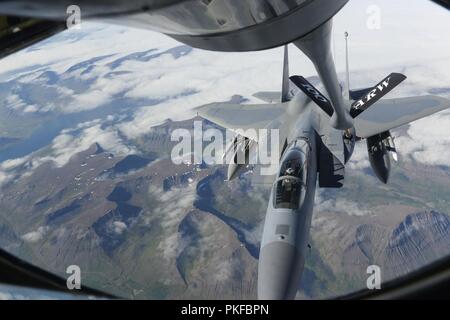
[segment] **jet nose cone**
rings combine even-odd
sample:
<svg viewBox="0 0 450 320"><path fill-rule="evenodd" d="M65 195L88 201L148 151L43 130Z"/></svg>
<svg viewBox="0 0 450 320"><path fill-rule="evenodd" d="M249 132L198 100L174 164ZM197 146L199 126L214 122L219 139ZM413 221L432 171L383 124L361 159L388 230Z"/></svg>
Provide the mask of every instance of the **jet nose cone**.
<svg viewBox="0 0 450 320"><path fill-rule="evenodd" d="M295 298L301 274L303 270L304 258L294 246L288 243L280 242L273 242L266 245L261 249L258 268L258 299L265 300L283 300Z"/></svg>

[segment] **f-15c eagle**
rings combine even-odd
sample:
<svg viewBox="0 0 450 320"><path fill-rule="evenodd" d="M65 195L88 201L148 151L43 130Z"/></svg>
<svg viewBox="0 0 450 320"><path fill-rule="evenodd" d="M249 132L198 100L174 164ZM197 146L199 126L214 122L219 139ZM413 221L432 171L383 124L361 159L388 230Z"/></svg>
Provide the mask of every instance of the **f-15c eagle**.
<svg viewBox="0 0 450 320"><path fill-rule="evenodd" d="M242 135L242 129L278 129L281 149L277 174L268 178L273 184L266 214L258 266L258 299L291 299L295 297L304 266L313 211L316 186L323 188L342 188L345 175L345 164L350 160L356 142L366 139L368 156L375 175L384 183L388 183L391 166L391 156L396 162L398 156L390 130L450 107L450 100L430 95L393 99L381 99L388 93L407 78L401 73L392 73L373 87L360 90L348 90L348 81L343 89L337 83L329 47L331 23L326 23L306 37L294 42L296 46L306 53L315 64L326 87L327 96L301 76L289 76L287 45L285 49L284 68L281 94L259 93L254 96L271 103L276 96L280 97L279 103L248 105L244 104L214 103L198 109L199 116ZM250 147L258 144L258 137L250 136L237 136L228 149L233 160L228 169L228 179L232 180L247 163L238 161L238 156L248 162Z"/></svg>

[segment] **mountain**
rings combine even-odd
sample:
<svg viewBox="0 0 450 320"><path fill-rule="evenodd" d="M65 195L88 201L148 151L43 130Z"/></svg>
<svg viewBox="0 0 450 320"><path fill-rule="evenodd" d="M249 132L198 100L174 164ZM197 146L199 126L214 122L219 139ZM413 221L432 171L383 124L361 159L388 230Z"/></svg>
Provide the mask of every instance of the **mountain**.
<svg viewBox="0 0 450 320"><path fill-rule="evenodd" d="M251 186L251 174L244 174L236 181L225 183L226 167L211 167L204 165L174 165L167 155L174 143L167 138L174 128L192 129L194 119L181 122L167 121L145 136L140 142L146 149L142 155L113 156L98 143L72 156L67 164L58 168L46 162L35 169L31 174L3 187L0 199L0 217L6 221L14 219L14 225L1 223L0 243L6 244L10 251L64 277L67 265L78 264L84 274L85 284L125 297L140 298L184 298L243 299L256 297L257 263L262 225L270 189ZM450 242L448 214L394 203L374 207L370 214L353 216L319 204L314 216L310 254L307 258L307 269L300 285L299 298L317 298L341 294L362 288L365 284L367 266L375 263L383 269L383 281L402 275L447 254ZM357 195L348 193L346 201L356 201ZM374 183L373 189L382 189Z"/></svg>

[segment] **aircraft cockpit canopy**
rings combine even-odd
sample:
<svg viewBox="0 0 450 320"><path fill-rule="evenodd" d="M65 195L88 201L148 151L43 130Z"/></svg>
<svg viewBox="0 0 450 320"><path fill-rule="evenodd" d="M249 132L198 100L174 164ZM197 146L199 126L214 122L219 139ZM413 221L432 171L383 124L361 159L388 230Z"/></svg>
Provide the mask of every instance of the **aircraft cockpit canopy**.
<svg viewBox="0 0 450 320"><path fill-rule="evenodd" d="M275 188L274 207L280 209L298 209L300 200L301 191L304 185L304 174L306 162L306 156L300 149L291 149L288 153L281 165L278 177L275 183Z"/></svg>

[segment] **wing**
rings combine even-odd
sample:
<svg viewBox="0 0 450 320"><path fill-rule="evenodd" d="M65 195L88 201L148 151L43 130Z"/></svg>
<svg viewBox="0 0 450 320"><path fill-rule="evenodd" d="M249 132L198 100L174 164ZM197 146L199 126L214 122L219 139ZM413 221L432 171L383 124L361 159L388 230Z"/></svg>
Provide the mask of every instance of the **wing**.
<svg viewBox="0 0 450 320"><path fill-rule="evenodd" d="M285 115L285 104L262 104L252 105L224 103L214 103L197 108L197 111L200 116L218 125L254 140L257 141L257 137L250 133L250 129L264 129L277 128L280 121ZM243 131L248 131L248 133L242 132Z"/></svg>
<svg viewBox="0 0 450 320"><path fill-rule="evenodd" d="M372 136L401 126L443 110L450 108L450 100L436 96L427 95L429 96L421 96L405 98L381 100L361 114L355 120L355 127L357 136L361 138L367 138Z"/></svg>

